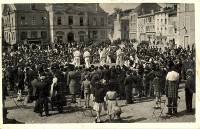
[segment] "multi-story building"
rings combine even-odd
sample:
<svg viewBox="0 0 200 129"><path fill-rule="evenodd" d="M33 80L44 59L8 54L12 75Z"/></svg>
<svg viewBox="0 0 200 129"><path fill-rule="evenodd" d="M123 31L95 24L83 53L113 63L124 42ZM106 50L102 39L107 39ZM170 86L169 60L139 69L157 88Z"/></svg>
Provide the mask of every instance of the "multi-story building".
<svg viewBox="0 0 200 129"><path fill-rule="evenodd" d="M136 41L137 37L137 21L138 15L134 10L130 13L129 18L129 37L131 40L135 39Z"/></svg>
<svg viewBox="0 0 200 129"><path fill-rule="evenodd" d="M155 17L156 21L155 20L156 32L156 39L158 40L162 40L162 42L166 42L165 41L171 44L175 44L174 43L178 46L180 45L184 47L187 47L189 44L190 48L195 41L195 33L194 28L195 30L194 13L194 4L187 4L181 3L179 4L167 4L166 7L163 8L159 11L155 13Z"/></svg>
<svg viewBox="0 0 200 129"><path fill-rule="evenodd" d="M50 25L50 34L51 40L52 42L59 41L69 42L76 41L81 41L79 42L90 40L104 40L108 38L108 33L109 27L107 23L107 19L108 15L99 5L100 4L77 4L79 3L73 4L68 4L49 4L47 5L47 9L49 13Z"/></svg>
<svg viewBox="0 0 200 129"><path fill-rule="evenodd" d="M11 45L26 39L31 42L45 42L49 41L49 27L48 14L45 8L45 5L43 4L5 4L4 7L2 15L3 23L2 21L5 42L9 43Z"/></svg>
<svg viewBox="0 0 200 129"><path fill-rule="evenodd" d="M77 41L100 40L106 40L108 37L108 33L109 27L107 23L107 19L108 15L98 4L90 3L92 4L83 4L75 3L77 4L68 3L66 4L10 4L4 5L3 16L3 25L5 41L10 44L14 44L21 41L26 40L33 42L50 42L48 41L54 42L61 41L66 42Z"/></svg>
<svg viewBox="0 0 200 129"><path fill-rule="evenodd" d="M169 23L168 18L169 20L168 14L167 12L163 10L163 7L160 11L156 12L155 13L155 27L156 39L159 40L164 41L162 40L167 40L166 37L167 35L168 37L168 29L169 29L168 27Z"/></svg>
<svg viewBox="0 0 200 129"><path fill-rule="evenodd" d="M141 17L137 19L137 38L140 42L141 41L147 40L146 36L145 25L145 18L143 17Z"/></svg>
<svg viewBox="0 0 200 129"><path fill-rule="evenodd" d="M135 16L137 18L137 22L135 18L133 22L132 20L132 24L130 27L129 35L136 35L138 41L148 41L153 42L155 38L155 17L154 12L159 11L161 7L158 4L154 3L142 3L134 9L135 10L130 13L130 20L131 20L131 17ZM136 24L138 25L135 25Z"/></svg>
<svg viewBox="0 0 200 129"><path fill-rule="evenodd" d="M178 36L177 41L177 45L182 45L180 46L187 47L189 44L190 48L195 42L195 19L194 4L182 3L181 4L177 4L177 10L178 26L177 30Z"/></svg>

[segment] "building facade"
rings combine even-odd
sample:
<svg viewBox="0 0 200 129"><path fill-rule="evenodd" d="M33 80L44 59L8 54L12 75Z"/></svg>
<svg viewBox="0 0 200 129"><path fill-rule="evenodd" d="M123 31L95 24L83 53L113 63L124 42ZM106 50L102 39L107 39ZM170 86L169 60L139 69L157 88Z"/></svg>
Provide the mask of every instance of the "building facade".
<svg viewBox="0 0 200 129"><path fill-rule="evenodd" d="M129 18L129 36L130 40L136 39L134 40L136 40L138 36L137 35L137 27L138 29L137 24L138 15L134 10L130 13Z"/></svg>
<svg viewBox="0 0 200 129"><path fill-rule="evenodd" d="M155 28L155 18L154 13L150 13L152 14L147 14L139 16L138 19L138 29L139 29L138 31L139 41L148 41L153 42L155 39L155 33L156 35Z"/></svg>
<svg viewBox="0 0 200 129"><path fill-rule="evenodd" d="M5 42L10 44L14 44L21 41L26 40L33 42L71 42L76 41L80 42L92 40L106 40L108 37L108 33L109 27L107 23L108 14L97 4L80 4L76 3L76 4L69 3L67 4L14 4L4 5L3 16L3 29Z"/></svg>
<svg viewBox="0 0 200 129"><path fill-rule="evenodd" d="M195 12L194 4L187 4L181 3L183 4L177 4L177 13L178 23L178 27L177 31L178 35L177 45L180 45L184 47L190 46L191 47L195 42L195 14L194 10Z"/></svg>
<svg viewBox="0 0 200 129"><path fill-rule="evenodd" d="M48 42L49 40L49 29L48 14L46 10L45 9L45 5L43 4L10 4L8 5L4 5L3 13L2 17L3 21L2 25L3 25L4 38L5 42L6 42L12 45L17 43L26 39L27 40L34 42Z"/></svg>
<svg viewBox="0 0 200 129"><path fill-rule="evenodd" d="M166 40L166 38L168 35L168 28L169 30L168 26L169 28L168 23L169 23L168 18L169 20L168 15L168 13L164 11L162 10L164 9L160 10L160 11L155 13L155 25L156 39L158 40L162 40L160 41L165 40Z"/></svg>
<svg viewBox="0 0 200 129"><path fill-rule="evenodd" d="M51 42L71 42L76 41L81 42L91 40L106 40L108 37L108 33L109 27L107 23L107 19L108 15L104 10L100 8L99 4L47 4L47 9L49 13L50 29L50 36Z"/></svg>
<svg viewBox="0 0 200 129"><path fill-rule="evenodd" d="M131 39L135 39L140 42L143 41L148 41L153 42L155 38L155 32L156 34L155 25L155 17L154 12L155 12L159 11L161 7L156 3L143 3L139 5L129 14L129 22L130 20L129 29L129 35Z"/></svg>

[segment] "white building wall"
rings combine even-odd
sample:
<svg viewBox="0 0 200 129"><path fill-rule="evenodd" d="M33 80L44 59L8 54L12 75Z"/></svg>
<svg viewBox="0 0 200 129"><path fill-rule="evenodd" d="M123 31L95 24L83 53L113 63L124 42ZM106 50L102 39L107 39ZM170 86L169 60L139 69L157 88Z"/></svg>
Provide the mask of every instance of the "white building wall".
<svg viewBox="0 0 200 129"><path fill-rule="evenodd" d="M195 17L194 8L194 4L178 4L178 16L177 14L179 21L178 26L179 24L178 38L179 40L178 45L180 45L184 47L187 47L189 44L190 48L195 42Z"/></svg>

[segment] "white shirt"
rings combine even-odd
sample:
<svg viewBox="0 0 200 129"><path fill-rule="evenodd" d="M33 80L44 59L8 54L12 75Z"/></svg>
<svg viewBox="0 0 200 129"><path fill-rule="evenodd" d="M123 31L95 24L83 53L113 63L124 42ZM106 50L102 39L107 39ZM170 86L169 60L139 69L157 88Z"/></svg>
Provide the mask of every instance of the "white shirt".
<svg viewBox="0 0 200 129"><path fill-rule="evenodd" d="M53 79L53 83L51 84L51 88L50 95L52 98L53 94L53 89L58 80L55 76Z"/></svg>
<svg viewBox="0 0 200 129"><path fill-rule="evenodd" d="M116 52L117 56L120 56L122 54L122 50L120 49L119 48Z"/></svg>
<svg viewBox="0 0 200 129"><path fill-rule="evenodd" d="M105 58L106 56L106 52L105 47L101 52L99 49L100 58Z"/></svg>
<svg viewBox="0 0 200 129"><path fill-rule="evenodd" d="M74 57L80 57L81 54L80 53L77 49L74 53Z"/></svg>
<svg viewBox="0 0 200 129"><path fill-rule="evenodd" d="M166 77L166 80L173 81L177 81L179 78L179 73L175 72L176 71L171 71L170 73L169 71Z"/></svg>
<svg viewBox="0 0 200 129"><path fill-rule="evenodd" d="M84 59L86 57L90 57L90 53L87 51L85 51L83 55Z"/></svg>

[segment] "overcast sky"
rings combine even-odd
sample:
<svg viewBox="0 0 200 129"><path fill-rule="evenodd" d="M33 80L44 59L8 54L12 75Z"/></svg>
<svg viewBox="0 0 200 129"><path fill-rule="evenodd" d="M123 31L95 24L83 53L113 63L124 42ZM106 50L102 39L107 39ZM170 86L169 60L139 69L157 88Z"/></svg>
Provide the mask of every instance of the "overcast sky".
<svg viewBox="0 0 200 129"><path fill-rule="evenodd" d="M141 3L100 3L100 5L104 10L110 14L114 12L114 8L121 8L123 10L129 9L133 9ZM158 4L162 6L164 5L162 4Z"/></svg>

